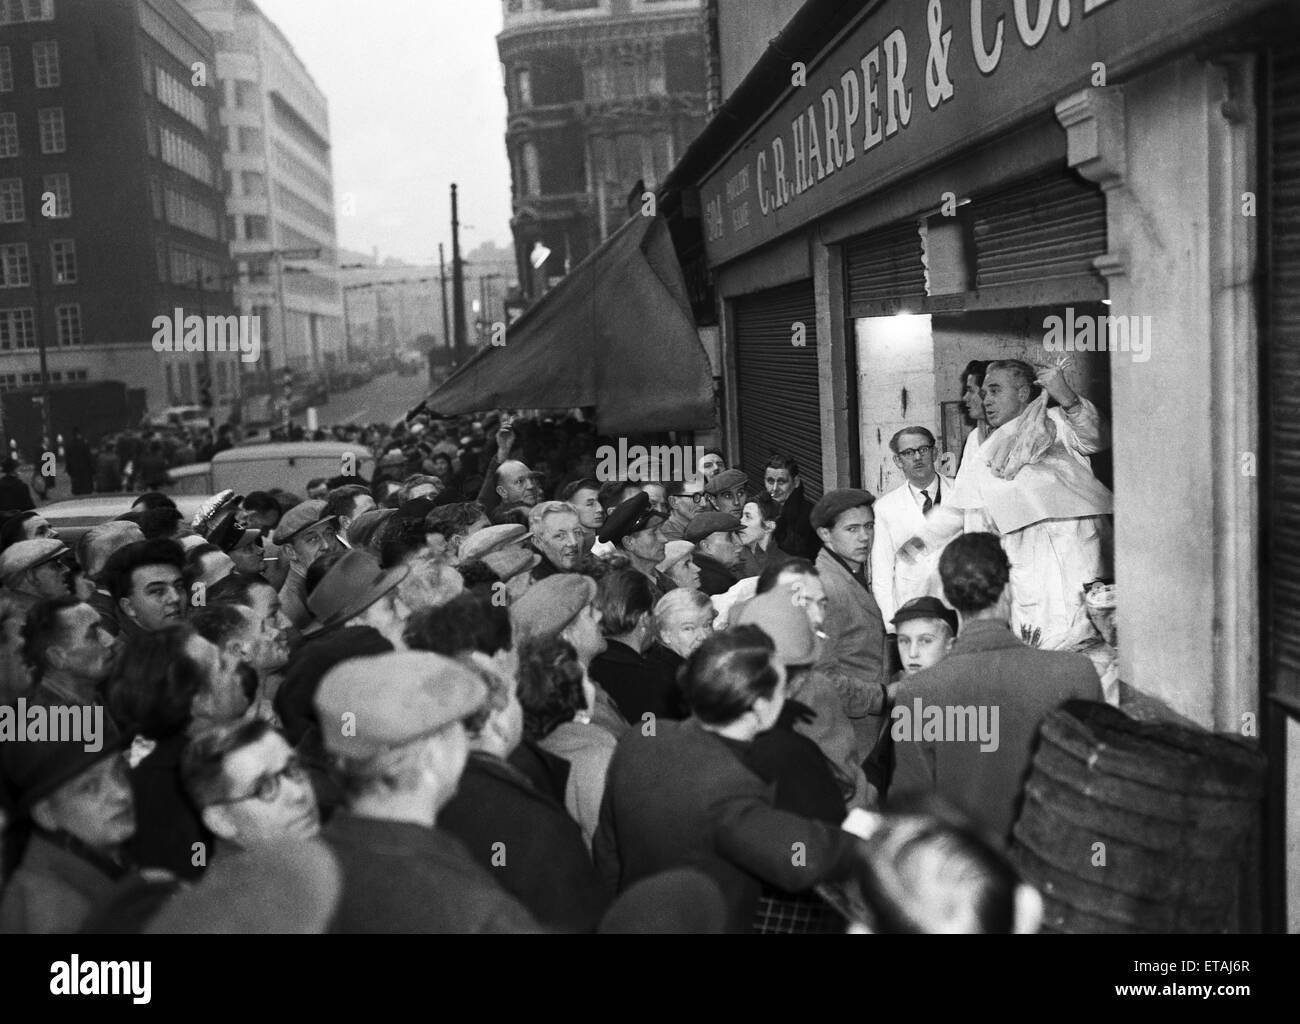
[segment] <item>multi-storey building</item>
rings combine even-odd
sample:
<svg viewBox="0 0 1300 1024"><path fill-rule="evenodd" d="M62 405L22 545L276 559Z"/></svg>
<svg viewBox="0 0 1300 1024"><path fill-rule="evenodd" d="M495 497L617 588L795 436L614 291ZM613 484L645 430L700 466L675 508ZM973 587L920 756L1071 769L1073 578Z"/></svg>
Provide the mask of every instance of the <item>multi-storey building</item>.
<svg viewBox="0 0 1300 1024"><path fill-rule="evenodd" d="M154 319L180 308L188 315L223 315L231 312L230 273L223 220L213 40L176 0L0 0L0 390L41 385L40 348L46 351L50 384L115 379L142 391L148 408L201 401L209 391L217 416L237 392L238 355L158 352L153 348Z"/></svg>
<svg viewBox="0 0 1300 1024"><path fill-rule="evenodd" d="M705 124L706 75L702 0L504 0L504 29L497 39L509 106L507 140L513 179L513 228L520 283L531 298L584 257L628 217L628 196L638 182L653 191ZM538 271L529 256L551 253Z"/></svg>
<svg viewBox="0 0 1300 1024"><path fill-rule="evenodd" d="M184 0L186 8L213 33L217 52L217 72L221 85L221 124L226 136L227 222L231 254L239 269L234 293L241 313L261 316L264 353L258 385L287 366L299 372L316 372L343 355L343 304L335 270L337 241L327 100L284 35L251 0Z"/></svg>

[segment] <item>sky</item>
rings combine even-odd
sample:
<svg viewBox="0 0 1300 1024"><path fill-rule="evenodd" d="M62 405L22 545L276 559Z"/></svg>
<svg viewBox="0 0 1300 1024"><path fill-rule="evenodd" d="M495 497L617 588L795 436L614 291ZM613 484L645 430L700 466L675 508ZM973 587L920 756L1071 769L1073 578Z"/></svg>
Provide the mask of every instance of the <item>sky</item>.
<svg viewBox="0 0 1300 1024"><path fill-rule="evenodd" d="M416 264L436 264L438 242L443 242L450 262L450 184L459 184L462 253L488 241L509 249L511 208L509 163L505 146L506 102L495 37L503 25L500 0L290 0L256 0L265 14L279 26L329 102L339 246L394 257ZM350 196L356 211L348 215L343 205Z"/></svg>

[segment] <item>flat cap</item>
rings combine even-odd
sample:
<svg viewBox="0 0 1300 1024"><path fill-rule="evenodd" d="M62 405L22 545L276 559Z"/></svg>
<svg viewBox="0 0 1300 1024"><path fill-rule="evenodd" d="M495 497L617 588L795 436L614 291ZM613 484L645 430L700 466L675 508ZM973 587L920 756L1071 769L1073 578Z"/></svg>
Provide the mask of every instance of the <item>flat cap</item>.
<svg viewBox="0 0 1300 1024"><path fill-rule="evenodd" d="M300 503L287 512L280 521L273 535L272 541L278 545L286 544L301 532L322 521L322 515L326 506L326 501L322 499L312 499ZM338 517L327 517L330 521Z"/></svg>
<svg viewBox="0 0 1300 1024"><path fill-rule="evenodd" d="M502 581L507 581L525 572L531 572L541 561L541 555L519 546L514 546L490 552L481 559Z"/></svg>
<svg viewBox="0 0 1300 1024"><path fill-rule="evenodd" d="M533 583L526 592L513 603L510 609L511 624L517 639L558 636L596 596L596 584L590 577L569 573L551 575Z"/></svg>
<svg viewBox="0 0 1300 1024"><path fill-rule="evenodd" d="M697 543L712 534L720 532L734 532L743 528L741 521L734 516L727 513L715 512L701 512L695 516L683 531L683 536L686 541Z"/></svg>
<svg viewBox="0 0 1300 1024"><path fill-rule="evenodd" d="M759 627L773 640L778 658L787 666L802 666L814 663L819 656L817 639L804 608L800 605L792 587L786 583L745 602L733 619L735 625L751 624Z"/></svg>
<svg viewBox="0 0 1300 1024"><path fill-rule="evenodd" d="M520 524L505 524L486 527L467 537L461 544L459 551L459 561L464 562L482 559L486 554L503 549L511 545L519 545L525 540L529 533L528 528Z"/></svg>
<svg viewBox="0 0 1300 1024"><path fill-rule="evenodd" d="M667 515L650 506L650 496L643 491L621 503L609 512L598 535L600 541L616 544L623 538L639 532L650 527L657 521L667 520Z"/></svg>
<svg viewBox="0 0 1300 1024"><path fill-rule="evenodd" d="M685 540L669 540L665 546L665 557L657 567L663 572L667 572L673 567L691 556L695 550L695 544Z"/></svg>
<svg viewBox="0 0 1300 1024"><path fill-rule="evenodd" d="M830 490L816 503L810 515L810 523L815 530L824 527L832 528L839 515L852 508L871 506L874 502L874 497L869 491L853 488Z"/></svg>
<svg viewBox="0 0 1300 1024"><path fill-rule="evenodd" d="M704 492L711 495L716 495L725 491L734 490L737 486L749 485L749 478L745 473L737 469L727 469L715 475L704 487Z"/></svg>
<svg viewBox="0 0 1300 1024"><path fill-rule="evenodd" d="M936 619L946 622L950 627L954 637L958 633L958 620L956 612L944 605L938 598L931 596L922 596L908 601L899 608L892 622L895 627L907 621L918 619Z"/></svg>
<svg viewBox="0 0 1300 1024"><path fill-rule="evenodd" d="M49 538L32 539L11 544L0 556L0 580L19 574L37 566L59 558L68 552L69 548L61 541Z"/></svg>
<svg viewBox="0 0 1300 1024"><path fill-rule="evenodd" d="M315 698L324 746L330 753L362 760L434 732L477 711L487 698L487 686L478 675L451 659L430 652L404 651L350 659L332 668L323 678Z"/></svg>

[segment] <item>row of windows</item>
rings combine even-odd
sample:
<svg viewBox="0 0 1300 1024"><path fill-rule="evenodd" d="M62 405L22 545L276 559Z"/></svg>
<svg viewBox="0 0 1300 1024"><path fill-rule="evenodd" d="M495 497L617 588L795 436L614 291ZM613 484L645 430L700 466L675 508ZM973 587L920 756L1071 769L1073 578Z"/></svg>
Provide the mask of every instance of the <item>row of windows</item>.
<svg viewBox="0 0 1300 1024"><path fill-rule="evenodd" d="M66 134L63 107L39 109L38 113L39 132L41 152L46 155L62 153L66 151ZM15 157L20 155L17 113L0 113L0 158Z"/></svg>
<svg viewBox="0 0 1300 1024"><path fill-rule="evenodd" d="M41 374L37 372L27 372L20 374L0 374L0 392L9 391L21 388L39 386L41 382ZM88 369L77 369L65 371L50 371L48 375L51 384L56 384L88 381L89 377Z"/></svg>
<svg viewBox="0 0 1300 1024"><path fill-rule="evenodd" d="M170 188L165 188L165 210L167 222L172 225L214 240L219 240L219 223L217 213L205 203Z"/></svg>
<svg viewBox="0 0 1300 1024"><path fill-rule="evenodd" d="M31 282L31 268L27 243L0 245L0 288L27 287ZM75 284L78 279L78 270L75 241L71 239L59 239L50 241L50 252L53 282L57 285Z"/></svg>
<svg viewBox="0 0 1300 1024"><path fill-rule="evenodd" d="M50 21L54 19L54 0L0 0L0 25L30 22Z"/></svg>
<svg viewBox="0 0 1300 1024"><path fill-rule="evenodd" d="M72 216L72 204L70 176L64 173L43 176L41 197L41 215L56 219L63 219ZM23 184L21 178L0 178L0 223L18 223L26 220Z"/></svg>
<svg viewBox="0 0 1300 1024"><path fill-rule="evenodd" d="M159 282L193 287L200 282L204 291L219 291L222 286L224 266L220 261L175 245L170 246L160 238L156 244Z"/></svg>
<svg viewBox="0 0 1300 1024"><path fill-rule="evenodd" d="M35 311L29 306L9 309L0 309L0 351L14 351L36 348ZM77 346L83 343L81 308L79 303L60 304L55 307L57 335L57 345L61 347Z"/></svg>
<svg viewBox="0 0 1300 1024"><path fill-rule="evenodd" d="M329 179L315 170L281 143L277 141L273 146L272 158L275 168L300 184L306 186L316 195L332 206L333 202L333 189Z"/></svg>
<svg viewBox="0 0 1300 1024"><path fill-rule="evenodd" d="M207 61L203 53L176 30L155 10L147 3L138 3L141 27L167 50L187 66Z"/></svg>
<svg viewBox="0 0 1300 1024"><path fill-rule="evenodd" d="M39 41L32 44L35 88L53 88L61 85L61 76L58 45L57 41ZM0 93L14 91L14 72L12 52L8 46L0 48Z"/></svg>
<svg viewBox="0 0 1300 1024"><path fill-rule="evenodd" d="M168 397L171 404L192 404L196 391L202 388L201 383L205 368L202 363L195 364L187 363L174 364L168 361L164 365ZM215 397L218 401L233 395L237 374L236 365L227 360L217 360L212 367L215 371Z"/></svg>
<svg viewBox="0 0 1300 1024"><path fill-rule="evenodd" d="M294 250L303 249L320 249L321 253L318 259L332 263L334 259L333 250L318 239L305 234L287 225L282 221L276 220L277 245L281 248Z"/></svg>
<svg viewBox="0 0 1300 1024"><path fill-rule="evenodd" d="M276 183L275 188L276 201L282 209L323 231L333 234L335 228L333 216L321 211L313 204L281 184Z"/></svg>
<svg viewBox="0 0 1300 1024"><path fill-rule="evenodd" d="M156 67L157 99L165 106L172 110L205 132L208 130L208 114L207 105L201 97L161 67Z"/></svg>
<svg viewBox="0 0 1300 1024"><path fill-rule="evenodd" d="M158 130L161 148L161 160L169 165L208 185L214 184L212 162L202 148L172 130L160 126Z"/></svg>

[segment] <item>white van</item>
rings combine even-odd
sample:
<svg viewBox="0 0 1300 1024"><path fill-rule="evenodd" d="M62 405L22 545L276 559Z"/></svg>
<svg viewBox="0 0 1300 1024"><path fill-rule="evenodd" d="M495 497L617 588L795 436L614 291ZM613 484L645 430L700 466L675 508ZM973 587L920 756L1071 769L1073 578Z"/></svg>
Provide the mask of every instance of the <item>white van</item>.
<svg viewBox="0 0 1300 1024"><path fill-rule="evenodd" d="M355 476L360 481L369 481L375 469L375 462L370 450L360 445L331 441L314 442L280 442L244 445L219 452L211 462L173 468L169 472L173 484L166 489L173 494L213 494L229 488L240 494L277 488L305 497L308 482L317 478L330 479L339 476Z"/></svg>

